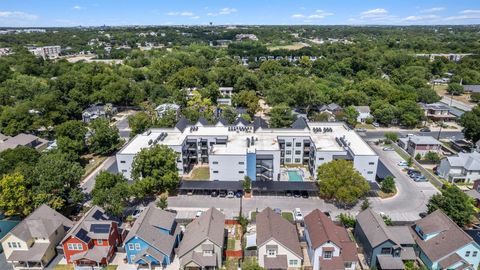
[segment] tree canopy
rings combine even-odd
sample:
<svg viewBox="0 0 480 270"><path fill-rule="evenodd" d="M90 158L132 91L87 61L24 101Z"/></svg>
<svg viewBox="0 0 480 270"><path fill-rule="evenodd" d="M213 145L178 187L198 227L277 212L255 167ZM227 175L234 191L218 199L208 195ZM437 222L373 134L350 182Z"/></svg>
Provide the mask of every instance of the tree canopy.
<svg viewBox="0 0 480 270"><path fill-rule="evenodd" d="M453 185L447 185L441 190L441 194L436 194L431 197L427 205L429 214L430 213L438 209L440 209L456 223L461 227L462 227L470 223L472 219L475 212L472 200L462 191L457 187Z"/></svg>

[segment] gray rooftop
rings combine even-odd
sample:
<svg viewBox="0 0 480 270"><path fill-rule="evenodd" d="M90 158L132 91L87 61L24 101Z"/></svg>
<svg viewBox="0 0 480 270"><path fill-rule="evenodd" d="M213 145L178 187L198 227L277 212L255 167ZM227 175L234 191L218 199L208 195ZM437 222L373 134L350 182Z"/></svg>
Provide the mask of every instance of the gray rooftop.
<svg viewBox="0 0 480 270"><path fill-rule="evenodd" d="M451 156L447 157L447 159L450 164L450 166L463 168L467 170L478 170L479 167L480 169L480 152L464 153L459 152L457 156Z"/></svg>
<svg viewBox="0 0 480 270"><path fill-rule="evenodd" d="M184 236L180 244L178 252L178 256L181 257L185 255L190 251L202 243L206 240L209 240L218 246L223 248L225 231L224 227L225 219L225 215L215 208L212 207L207 211L187 225L185 231Z"/></svg>
<svg viewBox="0 0 480 270"><path fill-rule="evenodd" d="M175 239L176 235L174 230L176 230L175 226L176 224L175 220L176 214L159 209L151 204L143 211L128 234L124 242L128 241L135 236L140 238L164 254L171 254L175 243ZM159 228L172 232L172 234L163 233L159 231Z"/></svg>
<svg viewBox="0 0 480 270"><path fill-rule="evenodd" d="M370 113L370 109L369 106L355 106L355 109L360 113Z"/></svg>
<svg viewBox="0 0 480 270"><path fill-rule="evenodd" d="M118 222L118 220L106 213L104 209L98 206L93 206L75 225L67 234L63 239L62 243L70 237L74 237L86 243L88 243L92 239L108 239L111 228L113 222Z"/></svg>
<svg viewBox="0 0 480 270"><path fill-rule="evenodd" d="M438 140L431 136L419 136L415 135L408 138L410 141L418 145L439 145L442 143L438 141Z"/></svg>
<svg viewBox="0 0 480 270"><path fill-rule="evenodd" d="M433 103L429 104L421 103L421 105L424 109L435 110L449 110L450 108L446 105L442 103L438 102L437 103Z"/></svg>
<svg viewBox="0 0 480 270"><path fill-rule="evenodd" d="M399 244L385 223L382 217L371 209L370 208L365 210L358 214L356 218L357 222L357 226L361 226L362 229L367 239L370 243L370 245L374 248L386 241L391 241L396 244Z"/></svg>
<svg viewBox="0 0 480 270"><path fill-rule="evenodd" d="M480 85L463 85L464 91L468 92L472 92L476 93L480 92Z"/></svg>

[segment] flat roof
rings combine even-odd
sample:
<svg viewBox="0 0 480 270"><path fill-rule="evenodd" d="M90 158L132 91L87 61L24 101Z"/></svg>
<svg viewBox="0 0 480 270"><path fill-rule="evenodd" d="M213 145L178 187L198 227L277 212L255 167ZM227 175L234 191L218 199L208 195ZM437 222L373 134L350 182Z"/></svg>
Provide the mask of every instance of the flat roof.
<svg viewBox="0 0 480 270"><path fill-rule="evenodd" d="M152 129L142 134L139 134L128 143L119 153L122 154L137 154L141 149L149 147L148 141L155 141L163 132L168 134L163 140L159 140L158 143L172 147L180 147L187 138L211 138L222 137L227 138L227 143L224 145L217 144L212 147L211 155L245 155L247 152L280 150L278 140L287 137L302 137L312 140L315 146L317 151L338 152L346 152L345 147L341 146L336 138L343 138L354 155L377 155L370 147L355 131L350 129L340 122L308 122L309 128L304 129L280 128L279 129L263 128L254 131L252 127L247 127L247 131L236 131L226 126L198 126L194 129L188 128L194 125L190 125L182 132L174 128ZM332 132L314 132L314 128L329 128ZM256 141L247 148L247 137L251 140L252 136Z"/></svg>

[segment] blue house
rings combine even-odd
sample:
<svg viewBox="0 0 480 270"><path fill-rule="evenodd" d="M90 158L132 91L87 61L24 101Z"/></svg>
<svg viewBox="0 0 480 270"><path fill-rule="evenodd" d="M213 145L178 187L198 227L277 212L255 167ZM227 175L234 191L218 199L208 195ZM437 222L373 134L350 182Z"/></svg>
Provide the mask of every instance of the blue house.
<svg viewBox="0 0 480 270"><path fill-rule="evenodd" d="M19 218L8 218L1 213L0 214L0 240L22 220ZM0 244L0 252L3 252L3 248Z"/></svg>
<svg viewBox="0 0 480 270"><path fill-rule="evenodd" d="M150 204L141 214L128 234L125 240L125 249L127 256L128 263L152 269L156 266L164 266L168 265L173 261L174 253L174 248L178 247L181 237L181 230L175 220L176 214L159 209Z"/></svg>
<svg viewBox="0 0 480 270"><path fill-rule="evenodd" d="M408 226L387 226L382 217L371 209L366 209L357 215L356 219L357 221L355 226L354 235L358 242L362 247L365 257L365 259L372 269L393 270L401 270L405 269L404 264L405 261L412 261L416 259L414 248L415 243Z"/></svg>
<svg viewBox="0 0 480 270"><path fill-rule="evenodd" d="M480 246L464 231L445 214L441 210L437 210L422 219L415 222L412 228L412 232L417 245L419 257L428 268L434 270L446 269L467 270L477 270L480 260Z"/></svg>

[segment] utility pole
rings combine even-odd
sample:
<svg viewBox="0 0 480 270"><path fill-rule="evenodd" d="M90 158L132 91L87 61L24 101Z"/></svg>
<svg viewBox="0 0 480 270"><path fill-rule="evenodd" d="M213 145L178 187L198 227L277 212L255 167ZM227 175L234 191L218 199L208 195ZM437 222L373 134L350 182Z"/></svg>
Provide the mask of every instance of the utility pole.
<svg viewBox="0 0 480 270"><path fill-rule="evenodd" d="M440 137L442 129L444 122L443 121L439 122L441 123L437 138L437 140L440 140Z"/></svg>

